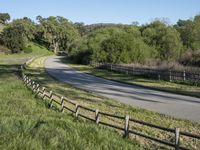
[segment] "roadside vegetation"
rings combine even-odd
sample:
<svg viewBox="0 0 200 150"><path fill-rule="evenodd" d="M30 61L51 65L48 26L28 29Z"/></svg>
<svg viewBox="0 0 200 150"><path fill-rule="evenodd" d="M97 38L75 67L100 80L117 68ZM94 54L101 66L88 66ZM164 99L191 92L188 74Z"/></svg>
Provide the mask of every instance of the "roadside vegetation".
<svg viewBox="0 0 200 150"><path fill-rule="evenodd" d="M66 59L62 60L66 63L69 63L70 66L85 73L90 74L107 79L126 83L136 85L152 88L154 88L158 90L162 90L172 92L189 95L193 96L200 97L200 86L196 85L190 85L183 83L178 83L160 80L156 80L145 78L142 76L132 75L128 75L123 73L119 73L103 69L94 68L94 67L87 65L75 64L72 62L68 60L68 62Z"/></svg>
<svg viewBox="0 0 200 150"><path fill-rule="evenodd" d="M94 95L92 93L77 89L68 84L59 82L47 74L44 69L44 60L48 57L41 57L36 59L30 64L26 73L34 80L38 82L42 85L50 89L59 94L64 96L73 101L81 105L85 106L102 111L124 116L126 114L130 115L130 117L136 119L144 121L165 127L173 128L178 127L183 131L191 132L196 134L200 134L199 133L200 124L193 122L185 120L180 119L176 119L165 115L159 114L154 112L139 108L123 104L109 99ZM131 124L130 128L137 131L141 131L147 134L163 139L170 139L171 135L164 132L139 125L135 124ZM134 140L135 138L140 141L148 147L151 148L159 147L163 149L167 149L166 147L147 140L145 140L139 137L132 137ZM200 143L196 140L185 139L183 136L180 140L186 145L194 149L198 148ZM112 119L108 117L103 119L103 121L117 125L123 126L123 123L116 119ZM80 113L86 113L88 115L86 110ZM94 114L90 114L91 116Z"/></svg>
<svg viewBox="0 0 200 150"><path fill-rule="evenodd" d="M93 149L125 149L130 150L134 149L136 150L144 148L138 142L131 140L121 138L119 134L113 130L96 125L87 121L77 119L69 113L60 113L54 110L49 109L47 101L42 101L42 99L35 97L31 91L27 89L22 81L18 75L17 68L20 63L20 61L15 64L9 62L5 63L0 63L0 123L0 149L14 150L21 149L38 149L36 150L48 149L52 150L57 149L68 149L72 150Z"/></svg>

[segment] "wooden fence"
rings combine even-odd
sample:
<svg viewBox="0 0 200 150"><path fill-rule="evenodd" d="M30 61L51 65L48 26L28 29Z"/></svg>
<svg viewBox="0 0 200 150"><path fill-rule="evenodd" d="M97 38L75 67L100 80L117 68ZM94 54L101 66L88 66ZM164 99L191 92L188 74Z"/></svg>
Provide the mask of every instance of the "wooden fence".
<svg viewBox="0 0 200 150"><path fill-rule="evenodd" d="M130 134L136 135L145 138L168 146L173 147L177 150L189 150L189 148L184 147L180 144L180 140L181 136L185 136L186 137L191 138L194 140L200 140L200 135L198 135L186 132L182 132L179 128L167 128L163 127L153 124L138 120L130 118L128 115L122 116L120 116L104 112L101 112L101 111L97 109L95 110L78 104L70 100L69 99L51 91L32 80L24 73L25 65L21 66L22 77L25 84L28 87L37 95L45 99L45 98L49 99L49 107L52 108L54 104L58 104L60 107L60 112L64 112L64 110L67 110L73 113L77 117L81 117L94 122L97 124L99 124L110 127L115 129L120 130L124 133L124 137L129 137ZM173 139L174 142L171 142L147 135L143 133L134 131L129 128L130 122L135 123L155 129L158 129L169 133L174 134ZM99 117L101 114L101 118L104 117L108 117L115 118L119 119L124 122L124 126L121 126L110 124L106 122L101 121L100 117ZM80 109L86 110L91 113L93 113L93 118L89 117L89 115L84 115L80 113ZM70 109L69 105L73 105L75 109Z"/></svg>
<svg viewBox="0 0 200 150"><path fill-rule="evenodd" d="M167 70L155 69L143 68L127 66L116 64L104 63L100 63L92 62L91 65L98 68L103 69L111 70L112 71L119 72L131 75L141 75L152 79L165 80L172 82L170 81L188 82L196 84L200 84L200 72L198 73L191 72L187 71L183 71Z"/></svg>

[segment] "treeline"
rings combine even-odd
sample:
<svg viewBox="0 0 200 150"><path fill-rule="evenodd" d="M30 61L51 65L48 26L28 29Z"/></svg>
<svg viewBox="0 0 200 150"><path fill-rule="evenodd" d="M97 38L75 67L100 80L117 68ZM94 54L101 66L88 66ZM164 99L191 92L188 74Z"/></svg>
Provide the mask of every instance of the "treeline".
<svg viewBox="0 0 200 150"><path fill-rule="evenodd" d="M1 45L3 45L10 49L11 49L12 53L17 53L23 50L30 41L35 42L37 43L45 46L56 53L59 51L67 51L70 47L72 43L80 38L79 32L78 31L73 23L62 17L53 17L43 18L39 15L37 18L38 23L33 22L32 20L26 17L19 19L13 20L12 22L8 23L4 22L4 25L6 25L1 33L0 40Z"/></svg>
<svg viewBox="0 0 200 150"><path fill-rule="evenodd" d="M166 61L167 62L177 62L186 65L200 65L200 15L195 16L193 19L183 20L179 20L176 24L172 26L161 20L156 20L148 24L139 26L137 23L131 25L115 24L102 24L84 25L84 23L74 23L62 17L52 17L44 18L40 16L37 17L37 23L26 17L9 22L10 18L9 14L1 13L0 16L0 23L5 26L0 36L0 44L10 49L12 53L16 53L22 51L28 42L32 41L45 46L56 53L63 51L65 51L71 59L78 63L87 63L91 61L118 63L135 63L146 64L154 62L155 63Z"/></svg>

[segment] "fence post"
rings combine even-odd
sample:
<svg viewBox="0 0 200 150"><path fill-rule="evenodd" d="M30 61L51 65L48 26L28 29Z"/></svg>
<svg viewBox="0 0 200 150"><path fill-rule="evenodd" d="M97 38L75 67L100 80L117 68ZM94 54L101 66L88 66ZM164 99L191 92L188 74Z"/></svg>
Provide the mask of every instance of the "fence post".
<svg viewBox="0 0 200 150"><path fill-rule="evenodd" d="M28 83L29 82L29 78L27 76L26 79L26 87Z"/></svg>
<svg viewBox="0 0 200 150"><path fill-rule="evenodd" d="M25 85L27 85L28 81L28 77L26 77L25 80Z"/></svg>
<svg viewBox="0 0 200 150"><path fill-rule="evenodd" d="M125 117L125 124L124 133L124 137L129 137L129 116L127 114Z"/></svg>
<svg viewBox="0 0 200 150"><path fill-rule="evenodd" d="M65 98L61 97L61 110L59 111L64 112L64 99Z"/></svg>
<svg viewBox="0 0 200 150"><path fill-rule="evenodd" d="M75 116L78 117L79 111L79 106L80 105L76 104L75 112Z"/></svg>
<svg viewBox="0 0 200 150"><path fill-rule="evenodd" d="M24 82L26 85L27 78L28 77L24 76Z"/></svg>
<svg viewBox="0 0 200 150"><path fill-rule="evenodd" d="M134 75L134 65L132 68L132 75Z"/></svg>
<svg viewBox="0 0 200 150"><path fill-rule="evenodd" d="M29 78L28 85L30 88L31 84L31 79Z"/></svg>
<svg viewBox="0 0 200 150"><path fill-rule="evenodd" d="M184 69L183 76L184 82L186 79L186 73Z"/></svg>
<svg viewBox="0 0 200 150"><path fill-rule="evenodd" d="M169 80L171 83L172 79L172 74L170 69L169 74Z"/></svg>
<svg viewBox="0 0 200 150"><path fill-rule="evenodd" d="M28 86L30 82L30 78L28 78L27 80L27 84Z"/></svg>
<svg viewBox="0 0 200 150"><path fill-rule="evenodd" d="M25 74L24 76L24 82L28 81L27 80L27 76Z"/></svg>
<svg viewBox="0 0 200 150"><path fill-rule="evenodd" d="M110 68L112 72L112 64L110 64Z"/></svg>
<svg viewBox="0 0 200 150"><path fill-rule="evenodd" d="M180 129L179 128L175 128L175 150L179 150L180 136Z"/></svg>
<svg viewBox="0 0 200 150"><path fill-rule="evenodd" d="M161 77L159 73L158 75L158 79L160 82Z"/></svg>
<svg viewBox="0 0 200 150"><path fill-rule="evenodd" d="M29 79L28 84L28 86L31 86L31 79Z"/></svg>
<svg viewBox="0 0 200 150"><path fill-rule="evenodd" d="M36 91L35 89L36 95L39 93L39 84L36 85Z"/></svg>
<svg viewBox="0 0 200 150"><path fill-rule="evenodd" d="M53 93L54 92L50 91L50 97L49 95L50 99L52 99Z"/></svg>
<svg viewBox="0 0 200 150"><path fill-rule="evenodd" d="M43 90L42 99L46 98L45 97L45 89L47 88L43 87L42 90Z"/></svg>
<svg viewBox="0 0 200 150"><path fill-rule="evenodd" d="M50 91L50 97L49 95L50 99L49 107L52 108L53 98L53 93L54 92Z"/></svg>
<svg viewBox="0 0 200 150"><path fill-rule="evenodd" d="M51 96L49 106L51 109L53 105L53 98Z"/></svg>
<svg viewBox="0 0 200 150"><path fill-rule="evenodd" d="M99 110L97 108L95 111L95 118L96 124L99 124Z"/></svg>
<svg viewBox="0 0 200 150"><path fill-rule="evenodd" d="M32 82L32 90L34 93L35 86L35 82L33 80Z"/></svg>

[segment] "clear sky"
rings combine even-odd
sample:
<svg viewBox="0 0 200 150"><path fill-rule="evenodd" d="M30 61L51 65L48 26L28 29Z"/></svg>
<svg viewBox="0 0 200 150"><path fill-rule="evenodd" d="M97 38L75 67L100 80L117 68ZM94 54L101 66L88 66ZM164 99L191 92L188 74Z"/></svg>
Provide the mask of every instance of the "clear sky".
<svg viewBox="0 0 200 150"><path fill-rule="evenodd" d="M156 18L168 18L171 24L176 23L178 19L188 19L193 17L197 14L200 14L200 0L0 0L0 12L7 12L11 15L12 19L16 18L20 18L26 16L32 19L36 19L36 16L40 15L44 17L53 16L62 16L74 22L83 22L87 24L98 23L102 22L105 23L122 23L129 24L133 22L133 21L137 21L141 24L147 23L151 21Z"/></svg>

